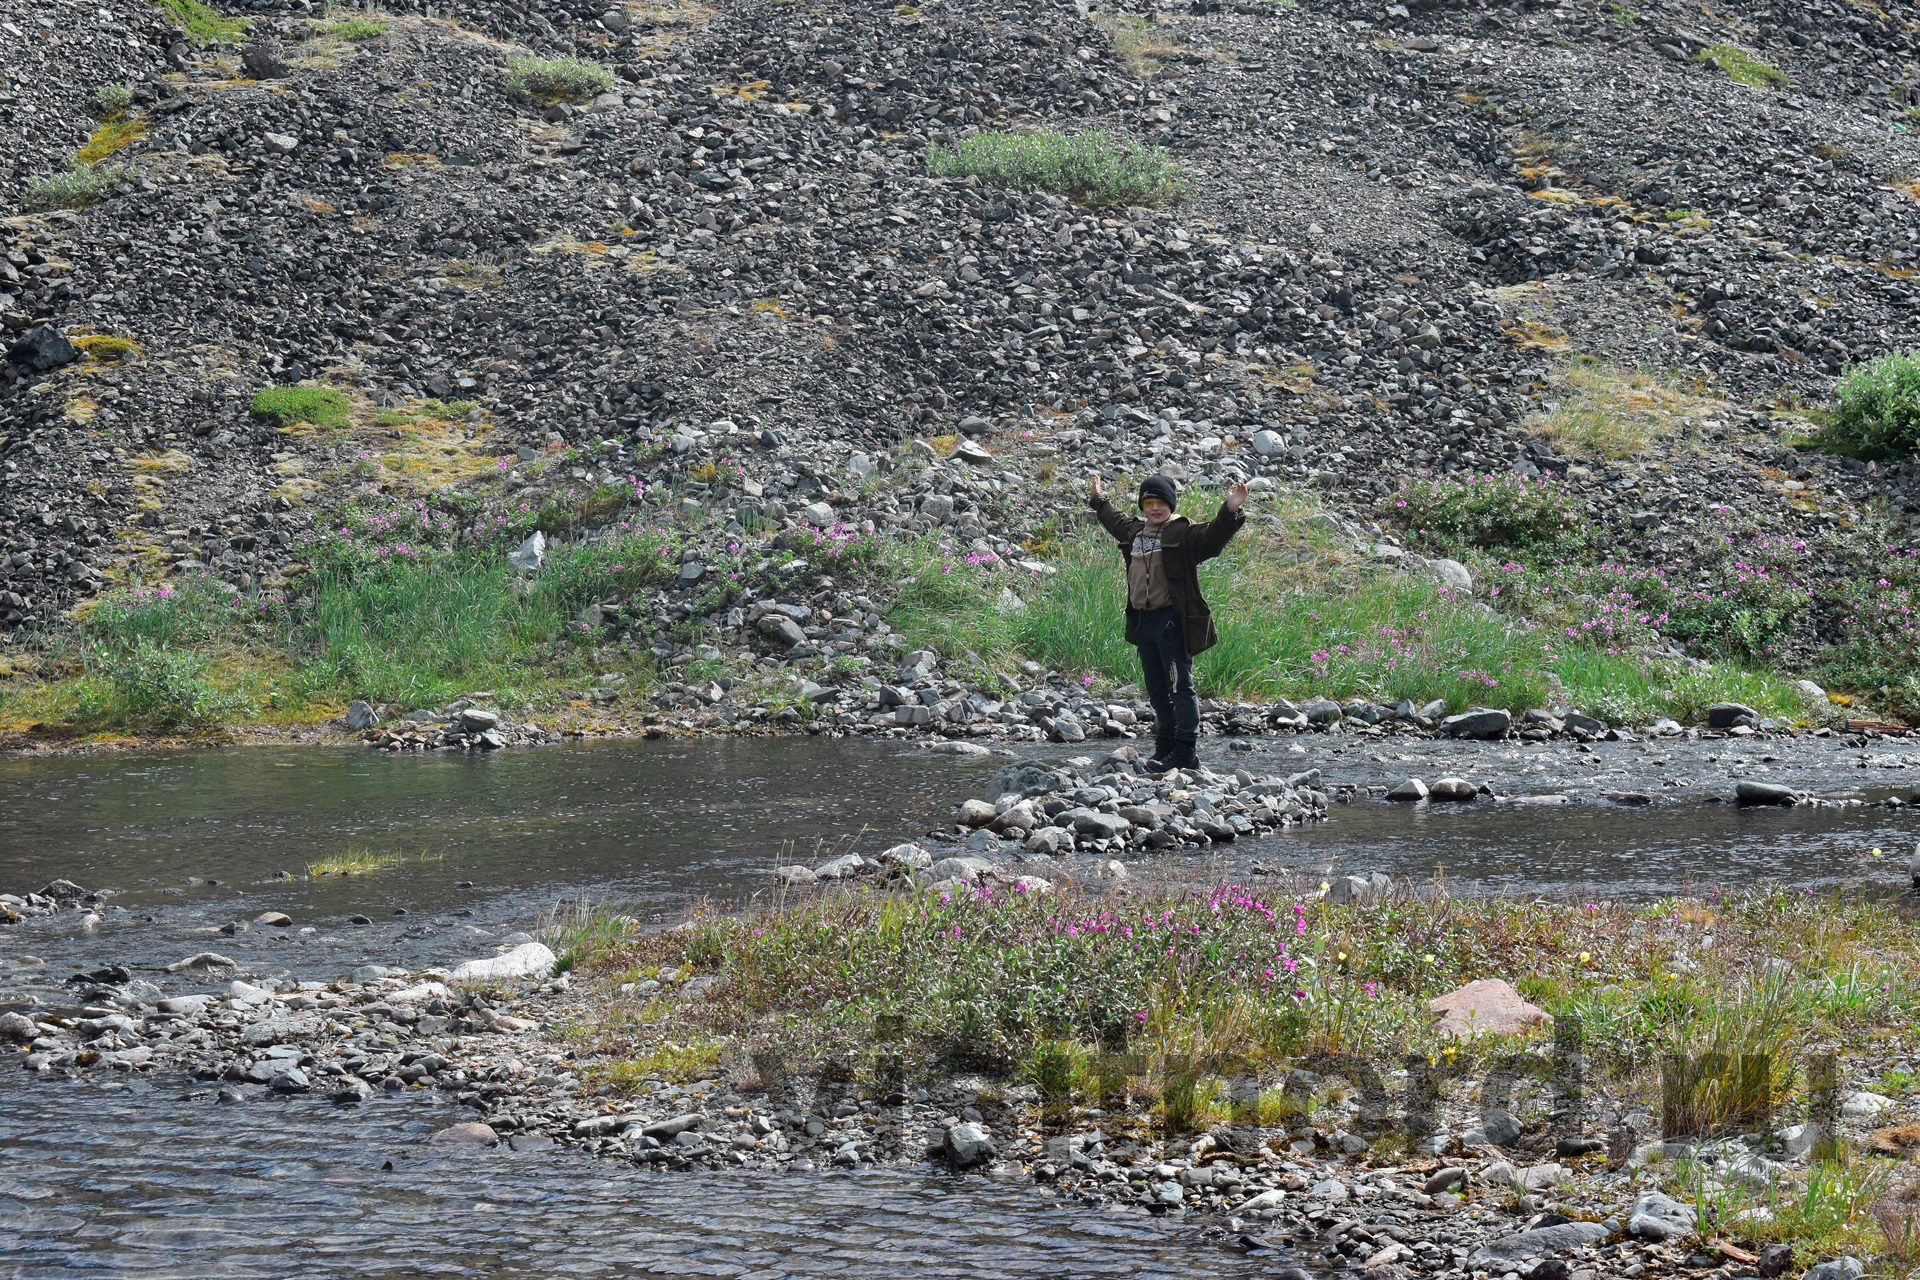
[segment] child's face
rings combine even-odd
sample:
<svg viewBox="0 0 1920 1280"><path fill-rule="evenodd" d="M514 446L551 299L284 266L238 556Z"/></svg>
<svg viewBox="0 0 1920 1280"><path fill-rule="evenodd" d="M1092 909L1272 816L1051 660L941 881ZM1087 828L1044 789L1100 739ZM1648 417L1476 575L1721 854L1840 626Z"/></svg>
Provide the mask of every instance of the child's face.
<svg viewBox="0 0 1920 1280"><path fill-rule="evenodd" d="M1162 500L1154 497L1149 497L1141 500L1140 509L1143 517L1149 525L1158 526L1165 523L1173 514L1173 509Z"/></svg>

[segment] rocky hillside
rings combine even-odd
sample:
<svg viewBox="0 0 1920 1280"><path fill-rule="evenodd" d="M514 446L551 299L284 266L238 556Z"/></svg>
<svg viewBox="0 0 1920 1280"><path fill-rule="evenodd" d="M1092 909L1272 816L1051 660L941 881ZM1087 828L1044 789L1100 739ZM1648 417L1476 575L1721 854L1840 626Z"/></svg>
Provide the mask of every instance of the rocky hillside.
<svg viewBox="0 0 1920 1280"><path fill-rule="evenodd" d="M1401 477L1422 471L1565 471L1623 557L1685 562L1696 516L1721 503L1798 530L1852 520L1869 503L1920 511L1908 466L1888 470L1791 448L1843 364L1902 346L1914 333L1916 6L1795 3L1194 2L1190 13L1088 5L820 4L394 3L354 25L303 0L164 0L0 2L0 210L7 214L0 305L11 362L0 375L0 625L17 641L107 585L206 569L243 589L280 586L329 503L372 484L401 499L462 490L503 508L620 486L650 501L718 506L715 541L809 522L948 530L961 545L1006 552L1088 472L1159 466L1194 480L1248 478L1313 488L1364 523ZM927 151L971 131L1034 127L1122 132L1165 146L1185 170L1186 197L1161 208L1101 208L929 174ZM1673 386L1662 428L1634 457L1581 459L1532 429L1579 355L1656 369ZM588 58L613 74L591 103L545 107L512 90L513 57ZM261 388L299 384L340 390L345 414L330 425L289 425L248 412ZM860 484L924 438L980 438L909 486ZM45 182L84 148L103 159L97 203L49 210ZM132 99L114 121L98 90L117 83Z"/></svg>

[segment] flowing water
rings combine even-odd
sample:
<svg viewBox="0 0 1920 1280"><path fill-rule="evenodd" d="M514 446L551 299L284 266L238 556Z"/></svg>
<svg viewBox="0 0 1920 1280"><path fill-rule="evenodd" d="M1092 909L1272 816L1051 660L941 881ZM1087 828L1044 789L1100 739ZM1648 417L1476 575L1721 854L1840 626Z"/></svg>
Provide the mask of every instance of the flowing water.
<svg viewBox="0 0 1920 1280"><path fill-rule="evenodd" d="M95 926L73 913L0 932L0 998L55 1000L66 974L104 962L124 962L172 991L205 987L159 969L193 950L219 950L259 974L331 980L366 962L419 967L483 955L565 893L609 898L664 919L699 897L741 900L765 888L765 867L851 848L870 853L941 824L956 801L979 793L996 761L937 757L889 743L796 739L770 741L614 742L477 755L389 755L356 749L270 748L0 761L0 890L36 889L56 876L119 891ZM1236 1276L1269 1273L1277 1263L1201 1241L1177 1222L1095 1214L1049 1202L1027 1187L882 1172L784 1177L659 1175L565 1153L427 1149L423 1138L452 1114L433 1097L381 1097L347 1114L310 1099L266 1099L217 1107L211 1090L174 1079L41 1082L0 1070L0 1276L35 1276L121 1268L151 1276L584 1275L1134 1275ZM1333 807L1331 821L1255 843L1155 859L1159 872L1207 878L1281 866L1312 873L1382 869L1420 879L1442 870L1459 888L1626 897L1767 880L1814 886L1873 875L1869 848L1910 849L1916 824L1911 812L1862 806L1747 811L1701 803L1720 763L1701 750L1650 762L1690 799L1636 808L1594 803L1406 807L1365 800ZM1776 765L1797 784L1874 799L1906 785L1824 747ZM1262 771L1317 764L1329 781L1377 782L1408 766L1319 746L1308 761L1232 760ZM1510 793L1569 789L1526 752L1463 754ZM404 859L371 875L306 879L306 865L353 847ZM268 909L292 915L295 928L217 932ZM1597 755L1589 773L1632 783L1635 757Z"/></svg>

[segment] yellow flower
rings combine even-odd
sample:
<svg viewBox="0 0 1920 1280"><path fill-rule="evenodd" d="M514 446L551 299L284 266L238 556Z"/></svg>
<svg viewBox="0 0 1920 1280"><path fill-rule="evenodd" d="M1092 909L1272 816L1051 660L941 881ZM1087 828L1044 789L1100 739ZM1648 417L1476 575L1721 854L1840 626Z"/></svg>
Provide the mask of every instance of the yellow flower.
<svg viewBox="0 0 1920 1280"><path fill-rule="evenodd" d="M1431 964L1437 963L1436 957L1431 954L1427 954L1423 956L1424 963Z"/></svg>
<svg viewBox="0 0 1920 1280"><path fill-rule="evenodd" d="M1336 957L1338 962L1344 962L1349 958L1346 952L1342 951Z"/></svg>
<svg viewBox="0 0 1920 1280"><path fill-rule="evenodd" d="M1586 951L1582 951L1579 955L1579 959L1582 964L1590 963L1592 958L1590 952Z"/></svg>
<svg viewBox="0 0 1920 1280"><path fill-rule="evenodd" d="M1883 856L1882 850L1877 847L1872 850L1872 857L1879 857Z"/></svg>

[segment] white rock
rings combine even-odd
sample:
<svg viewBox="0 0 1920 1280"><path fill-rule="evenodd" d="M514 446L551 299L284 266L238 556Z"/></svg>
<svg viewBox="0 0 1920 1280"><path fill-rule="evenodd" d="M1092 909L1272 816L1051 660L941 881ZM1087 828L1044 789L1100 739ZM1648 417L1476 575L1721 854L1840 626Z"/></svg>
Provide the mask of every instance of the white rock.
<svg viewBox="0 0 1920 1280"><path fill-rule="evenodd" d="M508 553L507 559L510 566L519 572L536 572L543 566L545 555L546 540L543 532L536 530L514 551Z"/></svg>
<svg viewBox="0 0 1920 1280"><path fill-rule="evenodd" d="M1472 593L1474 584L1470 571L1460 562L1449 559L1437 559L1428 561L1427 570L1444 586L1452 590L1468 594Z"/></svg>
<svg viewBox="0 0 1920 1280"><path fill-rule="evenodd" d="M449 994L447 987L440 981L428 981L387 994L383 997L387 1003L395 1005L405 1005L427 1003L436 998L442 998Z"/></svg>
<svg viewBox="0 0 1920 1280"><path fill-rule="evenodd" d="M1842 1104L1842 1116L1849 1119L1872 1119L1896 1105L1892 1098L1867 1091L1859 1091L1848 1096Z"/></svg>
<svg viewBox="0 0 1920 1280"><path fill-rule="evenodd" d="M533 942L520 945L500 956L466 961L455 968L450 975L452 981L463 981L517 977L549 974L558 958L545 944Z"/></svg>

